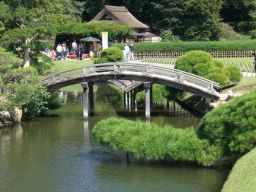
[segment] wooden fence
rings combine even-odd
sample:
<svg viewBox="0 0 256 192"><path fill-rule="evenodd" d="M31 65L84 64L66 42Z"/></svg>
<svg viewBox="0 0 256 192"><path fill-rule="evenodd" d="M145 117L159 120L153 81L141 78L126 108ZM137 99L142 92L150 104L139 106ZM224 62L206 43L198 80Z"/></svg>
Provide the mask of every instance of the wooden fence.
<svg viewBox="0 0 256 192"><path fill-rule="evenodd" d="M136 60L140 60L146 58L176 58L181 56L185 54L185 52L138 52L134 54ZM252 57L252 52L255 52L253 51L210 51L209 53L215 58L223 58L240 57Z"/></svg>

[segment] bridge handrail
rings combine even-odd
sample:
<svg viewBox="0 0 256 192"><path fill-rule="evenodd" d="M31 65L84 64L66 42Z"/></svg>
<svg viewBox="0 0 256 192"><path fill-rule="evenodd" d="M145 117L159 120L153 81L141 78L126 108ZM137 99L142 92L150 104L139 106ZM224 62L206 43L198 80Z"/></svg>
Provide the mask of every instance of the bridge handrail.
<svg viewBox="0 0 256 192"><path fill-rule="evenodd" d="M77 74L77 70L81 72L78 74L83 74L90 71L93 67L93 69L98 69L106 67L114 67L110 69L111 71L115 71L115 67L122 70L122 68L130 67L132 67L128 69L132 72L144 72L148 73L152 75L152 73L150 73L150 70L157 70L160 75L167 72L170 72L170 75L174 75L182 77L191 80L193 84L194 83L203 87L207 87L211 86L217 88L219 88L219 84L215 82L202 77L200 77L191 73L175 69L173 69L151 65L142 64L138 63L139 64L133 63L127 63L111 62L113 63L108 63L93 65L91 65L79 68L69 70L49 75L42 79L41 80L42 84L44 84L44 82L54 78L61 77L65 77L67 73L68 74L71 75L72 73ZM110 71L109 70L105 70L108 71ZM96 72L98 71L93 71Z"/></svg>

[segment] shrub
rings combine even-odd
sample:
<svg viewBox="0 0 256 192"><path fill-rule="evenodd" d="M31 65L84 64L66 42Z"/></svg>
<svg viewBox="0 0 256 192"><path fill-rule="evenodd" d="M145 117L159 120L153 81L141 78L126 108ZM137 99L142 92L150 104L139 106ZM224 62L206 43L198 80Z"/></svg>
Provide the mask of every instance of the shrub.
<svg viewBox="0 0 256 192"><path fill-rule="evenodd" d="M195 74L220 83L220 85L225 85L231 82L237 82L241 80L241 74L240 69L234 66L224 68L224 66L222 62L213 60L211 55L208 53L204 51L191 51L182 56L177 59L175 67L180 70L181 70Z"/></svg>
<svg viewBox="0 0 256 192"><path fill-rule="evenodd" d="M122 119L111 118L97 123L92 132L97 141L110 147L115 150L122 150L132 152L136 158L145 158L149 160L161 160L170 158L176 161L195 162L208 166L213 164L220 154L218 150L215 146L210 146L207 140L201 140L197 138L194 129L190 128L184 129L177 129L167 126L161 128L154 124L148 124L138 121L133 121Z"/></svg>
<svg viewBox="0 0 256 192"><path fill-rule="evenodd" d="M23 113L25 119L32 119L37 116L38 116L47 110L48 102L48 100L50 96L46 89L37 84L21 83L23 84L11 83L13 84L9 84L9 91L10 89L12 93L16 93L10 95L10 100L18 106L21 106Z"/></svg>
<svg viewBox="0 0 256 192"><path fill-rule="evenodd" d="M215 145L219 147L225 154L232 155L237 155L239 156L249 151L256 146L256 141L256 93L249 93L237 98L232 99L231 101L216 108L210 112L205 115L201 121L197 131L197 133L201 139L208 139L210 143Z"/></svg>
<svg viewBox="0 0 256 192"><path fill-rule="evenodd" d="M105 49L101 52L100 58L94 60L95 65L96 64L98 63L113 62L122 61L123 59L123 54L122 50L116 47L113 47Z"/></svg>
<svg viewBox="0 0 256 192"><path fill-rule="evenodd" d="M233 82L239 82L242 78L242 74L239 69L238 67L234 66L228 66L225 68L229 74L230 81Z"/></svg>

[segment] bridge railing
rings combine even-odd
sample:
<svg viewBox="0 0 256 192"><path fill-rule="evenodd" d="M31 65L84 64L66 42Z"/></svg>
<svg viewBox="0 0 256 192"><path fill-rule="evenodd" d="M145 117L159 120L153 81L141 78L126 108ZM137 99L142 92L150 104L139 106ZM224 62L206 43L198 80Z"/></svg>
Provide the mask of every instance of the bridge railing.
<svg viewBox="0 0 256 192"><path fill-rule="evenodd" d="M216 88L219 88L219 84L215 82L193 74L185 72L180 70L157 66L145 64L137 63L104 63L106 64L101 64L86 66L82 68L79 68L66 71L50 75L46 77L41 80L41 84L46 86L50 86L61 82L93 75L113 73L119 74L120 73L130 75L128 74L137 73L135 74L142 73L139 75L150 77L154 77L161 76L162 79L166 79L168 81L172 80L173 81L177 81L182 84L186 83L187 84L196 85L206 89L210 91L214 92Z"/></svg>

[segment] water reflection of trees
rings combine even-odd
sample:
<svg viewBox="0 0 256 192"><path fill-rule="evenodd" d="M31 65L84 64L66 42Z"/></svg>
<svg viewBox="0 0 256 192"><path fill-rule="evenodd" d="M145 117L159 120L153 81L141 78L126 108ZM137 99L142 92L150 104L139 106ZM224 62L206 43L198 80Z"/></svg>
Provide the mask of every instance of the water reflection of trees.
<svg viewBox="0 0 256 192"><path fill-rule="evenodd" d="M112 105L115 109L120 108L122 105L123 96L122 98L122 92L118 90L107 84L97 84L96 100L101 101L104 103L108 103Z"/></svg>
<svg viewBox="0 0 256 192"><path fill-rule="evenodd" d="M161 191L171 191L175 192L188 191L219 191L225 179L226 175L223 171L219 170L210 169L185 166L169 166L169 167L158 165L143 165L134 163L128 166L124 164L103 162L96 168L97 178L99 182L99 188L109 190L109 191L114 190L114 188L120 187L124 188L128 191L132 189L131 191L157 191L161 188Z"/></svg>

